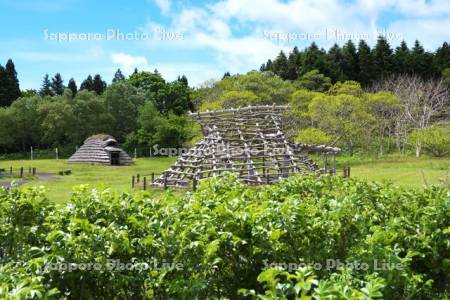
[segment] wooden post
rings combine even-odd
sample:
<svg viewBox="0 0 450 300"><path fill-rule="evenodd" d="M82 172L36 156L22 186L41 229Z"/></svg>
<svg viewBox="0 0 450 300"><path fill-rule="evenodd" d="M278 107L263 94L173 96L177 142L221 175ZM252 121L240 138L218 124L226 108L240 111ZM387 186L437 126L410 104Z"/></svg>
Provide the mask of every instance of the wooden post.
<svg viewBox="0 0 450 300"><path fill-rule="evenodd" d="M10 168L10 176L12 176L13 172L12 165Z"/></svg>
<svg viewBox="0 0 450 300"><path fill-rule="evenodd" d="M336 153L333 153L332 168L332 174L335 175L336 173Z"/></svg>
<svg viewBox="0 0 450 300"><path fill-rule="evenodd" d="M147 180L145 176L143 179L143 186L144 192L146 190L147 184Z"/></svg>
<svg viewBox="0 0 450 300"><path fill-rule="evenodd" d="M151 177L151 182L153 185L154 181L154 174L155 176L154 172L152 172Z"/></svg>
<svg viewBox="0 0 450 300"><path fill-rule="evenodd" d="M31 172L31 167L29 167L29 171L28 173L30 176Z"/></svg>
<svg viewBox="0 0 450 300"><path fill-rule="evenodd" d="M167 188L167 172L165 172L164 175L164 190L168 189Z"/></svg>
<svg viewBox="0 0 450 300"><path fill-rule="evenodd" d="M350 177L350 167L344 167L343 172L344 170L344 177Z"/></svg>
<svg viewBox="0 0 450 300"><path fill-rule="evenodd" d="M327 172L327 153L324 153L323 158L323 174L326 174Z"/></svg>
<svg viewBox="0 0 450 300"><path fill-rule="evenodd" d="M22 179L23 175L23 167L21 167L20 170L20 176Z"/></svg>
<svg viewBox="0 0 450 300"><path fill-rule="evenodd" d="M197 186L197 176L194 176L193 181L193 190L195 193Z"/></svg>
<svg viewBox="0 0 450 300"><path fill-rule="evenodd" d="M266 183L269 184L270 182L270 174L268 173L266 173Z"/></svg>
<svg viewBox="0 0 450 300"><path fill-rule="evenodd" d="M132 189L134 189L135 185L135 177L133 174L132 179Z"/></svg>
<svg viewBox="0 0 450 300"><path fill-rule="evenodd" d="M140 174L137 174L137 178L136 176L137 180L137 183L141 182L140 181Z"/></svg>
<svg viewBox="0 0 450 300"><path fill-rule="evenodd" d="M36 174L36 169L34 166L32 170L32 175L35 176Z"/></svg>
<svg viewBox="0 0 450 300"><path fill-rule="evenodd" d="M55 150L56 158L56 160L59 160L59 151L57 147Z"/></svg>
<svg viewBox="0 0 450 300"><path fill-rule="evenodd" d="M30 157L32 161L33 159L33 147L31 147L30 153Z"/></svg>
<svg viewBox="0 0 450 300"><path fill-rule="evenodd" d="M265 157L262 158L263 162L262 171L262 175L264 178L265 174Z"/></svg>

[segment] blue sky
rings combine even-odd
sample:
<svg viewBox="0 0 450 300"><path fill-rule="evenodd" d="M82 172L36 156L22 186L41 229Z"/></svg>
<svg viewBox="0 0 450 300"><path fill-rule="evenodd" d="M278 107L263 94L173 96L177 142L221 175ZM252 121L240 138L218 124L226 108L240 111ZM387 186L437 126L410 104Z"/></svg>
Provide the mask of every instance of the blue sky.
<svg viewBox="0 0 450 300"><path fill-rule="evenodd" d="M56 1L44 0L0 0L0 64L4 64L9 57L15 62L22 89L39 88L44 74L61 73L66 83L73 76L78 84L89 74L100 74L109 83L115 71L120 67L127 75L136 67L141 70L153 70L157 68L167 80L173 80L179 75L185 74L192 85L197 86L208 80L220 78L224 72L241 73L257 68L269 58L273 58L281 50L289 51L295 45L303 48L313 41L322 47L327 48L334 43L343 44L349 37L356 41L364 37L372 46L379 33L384 34L394 47L404 39L411 45L416 38L422 41L426 49L433 50L445 41L450 41L450 0L297 0L286 1L264 0L180 1L163 0L107 1L63 0Z"/></svg>

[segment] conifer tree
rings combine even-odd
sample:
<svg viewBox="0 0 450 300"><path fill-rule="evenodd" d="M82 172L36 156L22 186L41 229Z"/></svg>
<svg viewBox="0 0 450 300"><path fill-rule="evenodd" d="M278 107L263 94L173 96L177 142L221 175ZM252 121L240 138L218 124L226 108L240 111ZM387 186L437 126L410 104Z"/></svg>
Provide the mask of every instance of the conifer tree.
<svg viewBox="0 0 450 300"><path fill-rule="evenodd" d="M181 83L187 88L188 86L188 80L186 76L184 75L180 76L182 77L178 76L177 81Z"/></svg>
<svg viewBox="0 0 450 300"><path fill-rule="evenodd" d="M51 83L51 88L53 92L54 95L62 95L64 92L65 87L63 83L62 77L61 77L60 73L56 73L54 77L52 78Z"/></svg>
<svg viewBox="0 0 450 300"><path fill-rule="evenodd" d="M266 70L266 65L264 62L260 67L260 72L264 72L268 70Z"/></svg>
<svg viewBox="0 0 450 300"><path fill-rule="evenodd" d="M444 70L448 68L450 68L450 47L448 43L444 42L441 47L439 47L436 51L434 59L434 63L437 75L439 76L442 72Z"/></svg>
<svg viewBox="0 0 450 300"><path fill-rule="evenodd" d="M89 76L81 83L80 88L80 92L81 90L85 90L92 91L93 89L93 80L91 75L87 75Z"/></svg>
<svg viewBox="0 0 450 300"><path fill-rule="evenodd" d="M397 74L402 74L411 73L411 66L410 68L411 58L410 51L405 41L402 41L400 45L397 47L393 56L393 64L394 62L393 71Z"/></svg>
<svg viewBox="0 0 450 300"><path fill-rule="evenodd" d="M72 97L75 97L77 93L78 90L77 87L75 80L72 78L71 78L68 83L68 87L72 92Z"/></svg>
<svg viewBox="0 0 450 300"><path fill-rule="evenodd" d="M393 52L386 38L379 36L376 45L373 51L375 72L377 79L381 78L385 78L389 76L392 72L393 68L392 67L392 56Z"/></svg>
<svg viewBox="0 0 450 300"><path fill-rule="evenodd" d="M306 50L304 54L303 54L301 74L299 75L302 75L307 72L312 70L315 69L319 70L320 73L324 73L325 65L325 52L323 49L319 49L316 43L314 41Z"/></svg>
<svg viewBox="0 0 450 300"><path fill-rule="evenodd" d="M21 94L20 89L19 82L17 77L17 73L15 69L15 65L11 59L9 59L6 64L5 66L5 70L7 78L8 83L7 86L7 98L6 100L8 101L9 105L18 98L19 98Z"/></svg>
<svg viewBox="0 0 450 300"><path fill-rule="evenodd" d="M116 72L112 81L113 83L116 82L125 80L125 77L119 67Z"/></svg>
<svg viewBox="0 0 450 300"><path fill-rule="evenodd" d="M353 43L350 39L343 47L342 50L342 70L345 76L346 80L357 80L358 78L359 69L358 62L358 57L355 45Z"/></svg>
<svg viewBox="0 0 450 300"><path fill-rule="evenodd" d="M358 81L364 86L371 84L375 77L374 70L374 61L371 49L365 41L361 40L358 45L358 56L359 62L358 60L359 70Z"/></svg>
<svg viewBox="0 0 450 300"><path fill-rule="evenodd" d="M47 73L44 77L39 94L42 96L53 96L54 94L53 95L52 85L48 75Z"/></svg>
<svg viewBox="0 0 450 300"><path fill-rule="evenodd" d="M10 104L8 100L8 77L5 69L1 64L0 66L0 106L9 106Z"/></svg>
<svg viewBox="0 0 450 300"><path fill-rule="evenodd" d="M288 60L287 79L292 80L296 80L299 76L299 71L301 68L301 54L298 49L297 47L294 47L292 52L289 55Z"/></svg>
<svg viewBox="0 0 450 300"><path fill-rule="evenodd" d="M288 60L284 52L282 51L281 50L279 54L276 58L273 63L273 69L272 67L273 72L279 76L283 79L288 79Z"/></svg>
<svg viewBox="0 0 450 300"><path fill-rule="evenodd" d="M426 78L432 76L434 72L433 68L433 64L432 62L433 58L431 54L425 51L423 47L418 40L416 40L414 46L411 51L411 64L413 73Z"/></svg>
<svg viewBox="0 0 450 300"><path fill-rule="evenodd" d="M345 77L342 70L342 54L341 49L338 44L334 44L329 50L326 56L325 61L325 66L324 75L330 78L333 83L340 81L345 80Z"/></svg>
<svg viewBox="0 0 450 300"><path fill-rule="evenodd" d="M97 95L99 95L103 94L104 90L105 90L107 85L105 81L103 81L101 76L98 74L97 74L94 76L92 88L94 92L95 91Z"/></svg>
<svg viewBox="0 0 450 300"><path fill-rule="evenodd" d="M266 71L273 71L273 63L271 59L268 59L268 60L265 67L266 67L265 70Z"/></svg>

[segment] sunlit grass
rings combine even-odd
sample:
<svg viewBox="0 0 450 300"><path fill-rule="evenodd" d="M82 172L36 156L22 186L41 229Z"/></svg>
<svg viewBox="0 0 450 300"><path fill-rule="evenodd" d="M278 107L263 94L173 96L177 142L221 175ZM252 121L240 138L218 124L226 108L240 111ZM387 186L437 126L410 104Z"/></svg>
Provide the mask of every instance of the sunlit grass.
<svg viewBox="0 0 450 300"><path fill-rule="evenodd" d="M38 173L54 173L57 179L49 181L35 181L25 184L24 187L44 185L48 190L47 196L56 203L64 203L69 199L73 187L82 184L88 184L93 188L110 188L118 192L131 191L131 176L138 174L149 177L151 172L160 173L171 165L177 158L147 158L137 159L135 165L129 166L107 166L83 164L69 164L64 160L24 160L0 161L0 167L9 170L11 165L16 170L23 166L26 171L30 167L36 167ZM407 157L363 158L338 157L338 176L342 175L342 166L351 165L351 176L377 181L391 181L395 184L405 187L419 188L425 185L437 184L450 173L450 159L444 159L424 158L418 159L407 155ZM72 169L72 175L61 176L57 173L67 169ZM319 157L315 158L320 164ZM8 181L2 178L0 181Z"/></svg>
<svg viewBox="0 0 450 300"><path fill-rule="evenodd" d="M63 160L26 160L0 161L0 168L9 169L11 165L15 170L23 166L27 171L29 167L36 167L38 173L51 173L57 176L55 180L47 181L35 181L25 184L24 187L44 185L48 190L47 196L56 203L66 202L69 198L73 187L82 184L88 184L94 188L98 188L109 187L119 192L131 190L131 177L136 174L147 175L151 174L151 172L160 173L170 166L174 162L176 158L149 158L147 159L138 159L134 165L130 166L109 166L82 164L70 164ZM63 176L57 175L59 171L67 170L65 169L71 169L73 174ZM0 179L1 182L6 180Z"/></svg>

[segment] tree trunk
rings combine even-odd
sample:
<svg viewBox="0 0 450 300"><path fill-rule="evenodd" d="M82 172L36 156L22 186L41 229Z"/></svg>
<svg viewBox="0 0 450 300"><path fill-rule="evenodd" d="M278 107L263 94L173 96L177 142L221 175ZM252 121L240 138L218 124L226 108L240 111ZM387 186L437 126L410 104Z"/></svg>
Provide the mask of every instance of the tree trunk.
<svg viewBox="0 0 450 300"><path fill-rule="evenodd" d="M421 150L421 146L419 142L416 143L416 147L415 154L416 152L416 157L420 157Z"/></svg>
<svg viewBox="0 0 450 300"><path fill-rule="evenodd" d="M396 144L398 152L401 152L401 148L400 135L399 133L396 133Z"/></svg>

